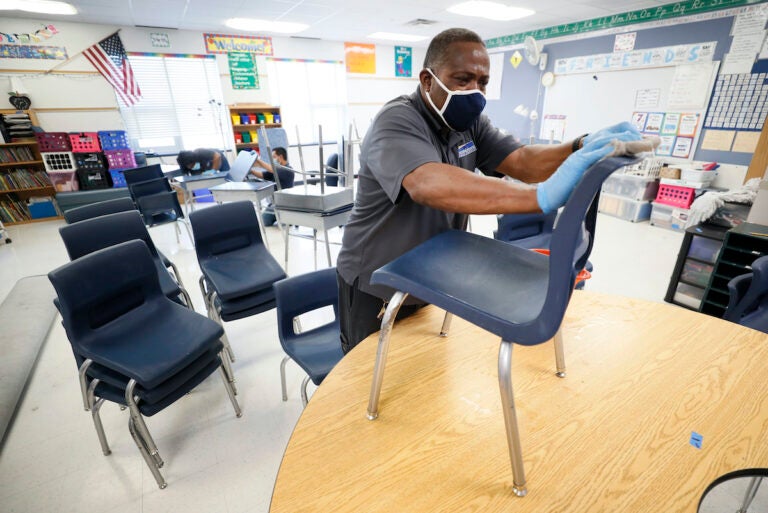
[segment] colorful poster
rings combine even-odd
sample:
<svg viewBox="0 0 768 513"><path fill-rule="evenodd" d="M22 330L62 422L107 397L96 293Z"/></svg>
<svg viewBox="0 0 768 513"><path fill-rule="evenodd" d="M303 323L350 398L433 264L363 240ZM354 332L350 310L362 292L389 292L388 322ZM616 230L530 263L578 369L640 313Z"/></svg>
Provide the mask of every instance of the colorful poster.
<svg viewBox="0 0 768 513"><path fill-rule="evenodd" d="M686 137L678 137L675 141L672 152L672 156L682 158L688 158L690 155L693 139Z"/></svg>
<svg viewBox="0 0 768 513"><path fill-rule="evenodd" d="M230 72L230 76L233 89L260 89L256 64L254 61L253 54L240 52L231 52L227 54L228 58Z"/></svg>
<svg viewBox="0 0 768 513"><path fill-rule="evenodd" d="M412 48L403 46L394 46L395 60L395 77L412 77Z"/></svg>
<svg viewBox="0 0 768 513"><path fill-rule="evenodd" d="M350 43L344 42L345 50L346 71L349 73L375 74L376 70L375 48L375 44Z"/></svg>
<svg viewBox="0 0 768 513"><path fill-rule="evenodd" d="M655 152L657 156L670 156L672 152L674 146L675 138L674 136L660 136L661 141Z"/></svg>
<svg viewBox="0 0 768 513"><path fill-rule="evenodd" d="M678 131L678 135L682 136L686 136L693 137L695 134L697 129L699 114L687 114L683 113L685 114L681 114L680 123Z"/></svg>
<svg viewBox="0 0 768 513"><path fill-rule="evenodd" d="M258 55L273 55L272 41L271 37L252 36L240 36L203 33L207 53L218 53L243 52Z"/></svg>
<svg viewBox="0 0 768 513"><path fill-rule="evenodd" d="M645 130L646 132L655 133L659 133L663 122L664 114L662 113L648 113L648 117Z"/></svg>
<svg viewBox="0 0 768 513"><path fill-rule="evenodd" d="M0 58L35 59L67 60L68 56L65 47L25 45L7 44L0 44Z"/></svg>
<svg viewBox="0 0 768 513"><path fill-rule="evenodd" d="M678 129L680 121L680 113L666 113L662 126L661 130L661 134L668 135L675 135L678 133Z"/></svg>
<svg viewBox="0 0 768 513"><path fill-rule="evenodd" d="M646 124L648 116L648 112L634 112L632 116L632 123L638 131L645 131Z"/></svg>

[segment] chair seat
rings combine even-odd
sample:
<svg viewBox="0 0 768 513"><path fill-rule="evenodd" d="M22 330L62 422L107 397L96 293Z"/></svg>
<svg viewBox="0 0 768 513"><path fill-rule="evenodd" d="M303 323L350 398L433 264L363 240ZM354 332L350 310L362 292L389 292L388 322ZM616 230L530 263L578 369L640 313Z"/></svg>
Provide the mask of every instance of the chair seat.
<svg viewBox="0 0 768 513"><path fill-rule="evenodd" d="M252 306L243 310L221 312L220 316L223 321L227 322L244 318L250 316L259 314L275 308L276 304L275 299L267 302Z"/></svg>
<svg viewBox="0 0 768 513"><path fill-rule="evenodd" d="M229 301L256 293L267 289L271 289L272 283L286 277L284 270L263 246L249 246L241 249L230 251L220 257L216 256L200 261L201 269L207 281L223 301Z"/></svg>
<svg viewBox="0 0 768 513"><path fill-rule="evenodd" d="M341 348L339 323L336 321L307 332L291 335L290 339L284 346L285 353L307 373L314 384L319 386L328 374L344 355Z"/></svg>
<svg viewBox="0 0 768 513"><path fill-rule="evenodd" d="M383 285L409 294L461 317L507 340L526 345L540 343L554 336L536 325L526 326L539 317L547 293L549 277L549 257L500 241L465 232L451 230L436 236L374 272L371 279L372 284Z"/></svg>
<svg viewBox="0 0 768 513"><path fill-rule="evenodd" d="M94 330L82 339L78 353L125 376L135 379L140 386L146 389L155 388L170 376L175 374L217 345L224 332L218 324L183 307L163 299L154 301L149 309L146 304L123 315L118 322L110 322Z"/></svg>
<svg viewBox="0 0 768 513"><path fill-rule="evenodd" d="M269 302L273 302L275 296L272 287L269 287L245 296L241 296L231 300L223 300L217 297L216 305L222 313L230 314L254 308Z"/></svg>

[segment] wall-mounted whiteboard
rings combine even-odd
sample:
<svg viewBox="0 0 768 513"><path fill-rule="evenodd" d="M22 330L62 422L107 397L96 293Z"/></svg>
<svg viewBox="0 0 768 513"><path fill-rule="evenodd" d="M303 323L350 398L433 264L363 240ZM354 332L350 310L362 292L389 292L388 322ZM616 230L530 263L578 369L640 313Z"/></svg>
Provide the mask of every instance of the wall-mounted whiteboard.
<svg viewBox="0 0 768 513"><path fill-rule="evenodd" d="M720 62L705 64L704 74L694 72L676 67L662 67L594 73L569 74L556 76L554 84L546 89L541 120L546 116L565 116L564 140L570 140L581 134L593 132L603 127L622 121L631 121L633 112L681 112L699 114L699 124L693 144L695 150L701 130L701 125ZM681 94L696 100L697 107L682 108ZM548 139L547 134L541 134L541 139Z"/></svg>

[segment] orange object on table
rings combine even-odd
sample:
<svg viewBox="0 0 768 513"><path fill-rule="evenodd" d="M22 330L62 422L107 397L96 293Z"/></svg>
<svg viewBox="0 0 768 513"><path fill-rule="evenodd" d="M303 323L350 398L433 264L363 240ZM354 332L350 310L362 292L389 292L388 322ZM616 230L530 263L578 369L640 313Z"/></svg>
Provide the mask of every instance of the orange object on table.
<svg viewBox="0 0 768 513"><path fill-rule="evenodd" d="M587 269L582 269L577 275L575 283L586 280L591 278L591 274ZM538 248L533 248L532 251L549 256L551 251L547 249Z"/></svg>

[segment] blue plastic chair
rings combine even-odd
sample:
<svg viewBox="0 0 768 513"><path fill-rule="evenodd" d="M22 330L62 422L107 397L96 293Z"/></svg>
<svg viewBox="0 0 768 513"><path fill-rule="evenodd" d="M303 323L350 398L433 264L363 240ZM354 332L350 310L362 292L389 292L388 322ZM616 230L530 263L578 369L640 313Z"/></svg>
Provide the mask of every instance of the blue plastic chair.
<svg viewBox="0 0 768 513"><path fill-rule="evenodd" d="M98 411L105 399L129 408L129 431L160 488L165 488L166 483L159 471L164 462L142 416L152 416L185 395L217 369L221 372L228 395L238 417L242 415L231 385L233 379L223 362L227 359L220 356L223 346L220 339L224 331L214 322L169 300L162 292L153 258L146 244L139 240L132 240L93 252L50 272L48 276L55 289L63 324L79 367L80 384L86 410L90 410L104 454L110 453Z"/></svg>
<svg viewBox="0 0 768 513"><path fill-rule="evenodd" d="M453 230L437 235L374 272L370 283L393 288L395 292L384 313L368 409L368 418L373 421L377 416L385 361L394 320L401 305L409 294L443 309L501 337L498 365L498 373L515 494L522 497L527 493L519 434L514 406L511 372L512 344L535 345L551 340L559 329L571 296L575 279L589 257L593 241L601 183L615 170L639 160L616 156L597 163L585 173L566 204L551 238L550 257L506 243L469 233ZM556 337L556 362L564 368L563 350Z"/></svg>
<svg viewBox="0 0 768 513"><path fill-rule="evenodd" d="M728 283L729 295L729 304L722 318L733 322L768 334L768 256L759 257L751 264L752 272L734 278Z"/></svg>
<svg viewBox="0 0 768 513"><path fill-rule="evenodd" d="M263 242L254 205L249 201L239 201L209 207L192 212L190 217L198 262L202 273L199 283L209 317L219 323L240 319L276 308L273 283L286 277L284 270L267 249ZM232 362L235 357L225 335L223 341Z"/></svg>
<svg viewBox="0 0 768 513"><path fill-rule="evenodd" d="M557 210L547 214L542 213L522 214L497 214L497 229L493 233L494 239L512 243L520 247L531 249L537 248L548 249L557 216Z"/></svg>
<svg viewBox="0 0 768 513"><path fill-rule="evenodd" d="M70 224L100 216L126 211L137 210L136 206L131 198L123 197L94 203L71 209L64 212L65 221ZM174 263L158 250L157 251L158 255L166 268L171 269L177 282L180 286L184 287L180 274Z"/></svg>
<svg viewBox="0 0 768 513"><path fill-rule="evenodd" d="M163 292L171 299L193 310L193 306L190 296L180 282L178 270L173 266L174 277L169 273L165 263L160 257L138 211L132 210L97 217L61 227L59 231L71 260L75 260L100 249L135 239L142 240L148 247L154 262Z"/></svg>
<svg viewBox="0 0 768 513"><path fill-rule="evenodd" d="M281 380L283 401L287 401L285 365L289 360L295 361L307 374L302 383L301 390L302 403L305 407L308 403L307 386L310 380L318 387L328 374L343 356L340 343L340 328L338 316L338 287L335 267L321 270L284 279L274 283L279 338L284 351L288 355L281 361ZM333 306L334 318L329 322L305 332L301 331L296 320L299 316L327 306Z"/></svg>

